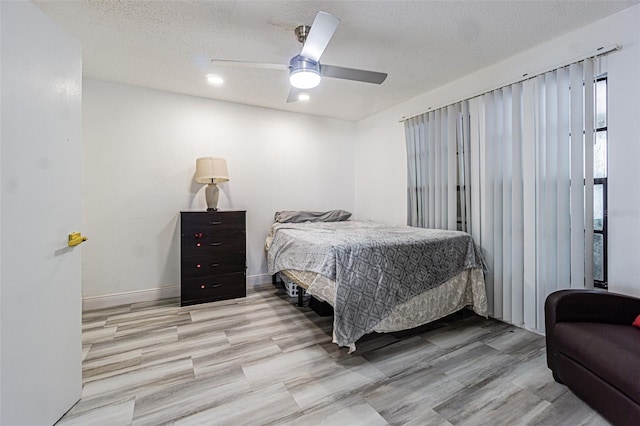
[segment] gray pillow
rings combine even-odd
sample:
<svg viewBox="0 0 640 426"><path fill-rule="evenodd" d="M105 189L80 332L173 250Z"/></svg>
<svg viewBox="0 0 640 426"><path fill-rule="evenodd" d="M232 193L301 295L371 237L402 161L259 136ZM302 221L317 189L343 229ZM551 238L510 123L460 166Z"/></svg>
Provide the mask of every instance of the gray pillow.
<svg viewBox="0 0 640 426"><path fill-rule="evenodd" d="M349 219L352 213L344 210L333 210L324 212L300 211L281 211L275 213L274 221L280 223L290 223L313 222L328 222L345 221Z"/></svg>

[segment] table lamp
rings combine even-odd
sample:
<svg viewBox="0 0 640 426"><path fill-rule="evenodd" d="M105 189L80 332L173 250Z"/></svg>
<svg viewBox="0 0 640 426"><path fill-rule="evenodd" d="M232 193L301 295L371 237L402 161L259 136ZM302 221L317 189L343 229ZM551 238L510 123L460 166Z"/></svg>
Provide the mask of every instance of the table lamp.
<svg viewBox="0 0 640 426"><path fill-rule="evenodd" d="M219 183L229 181L227 165L226 160L222 158L212 157L202 157L196 159L196 164L195 183L206 184L205 193L207 207L207 211L216 211L218 210L217 206L219 197L219 189L217 185Z"/></svg>

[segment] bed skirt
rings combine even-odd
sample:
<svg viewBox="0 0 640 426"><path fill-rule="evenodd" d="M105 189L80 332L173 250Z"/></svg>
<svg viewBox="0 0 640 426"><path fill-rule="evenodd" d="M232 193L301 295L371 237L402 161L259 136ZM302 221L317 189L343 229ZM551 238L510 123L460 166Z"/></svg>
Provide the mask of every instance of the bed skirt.
<svg viewBox="0 0 640 426"><path fill-rule="evenodd" d="M469 307L480 316L487 317L487 302L483 270L479 269L467 269L440 285L414 297L408 301L395 307L389 316L380 321L373 330L377 332L394 332L414 328L444 317L460 310L465 307ZM287 278L304 289L313 296L334 306L335 302L335 282L315 272L292 270L280 271Z"/></svg>

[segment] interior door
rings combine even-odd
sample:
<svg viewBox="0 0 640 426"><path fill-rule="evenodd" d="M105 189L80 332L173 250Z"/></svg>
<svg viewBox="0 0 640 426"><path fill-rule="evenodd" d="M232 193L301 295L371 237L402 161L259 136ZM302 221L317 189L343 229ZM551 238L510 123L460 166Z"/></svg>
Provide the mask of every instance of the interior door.
<svg viewBox="0 0 640 426"><path fill-rule="evenodd" d="M1 265L0 320L1 352L0 425L52 425L80 398L82 386L81 377L82 354L81 333L81 246L68 247L68 233L81 230L81 84L81 47L79 42L64 31L31 2L1 2L0 6L1 32L1 138L0 253Z"/></svg>

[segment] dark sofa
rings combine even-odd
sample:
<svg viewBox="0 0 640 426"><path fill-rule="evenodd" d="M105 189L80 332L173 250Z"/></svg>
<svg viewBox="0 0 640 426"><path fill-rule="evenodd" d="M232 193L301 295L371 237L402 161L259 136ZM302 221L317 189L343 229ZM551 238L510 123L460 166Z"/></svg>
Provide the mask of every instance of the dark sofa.
<svg viewBox="0 0 640 426"><path fill-rule="evenodd" d="M601 291L585 290L560 290L549 295L545 304L545 319L547 354L547 363L556 381L566 385L578 396L614 425L640 425L640 329L631 325L640 313L640 299L628 296Z"/></svg>

